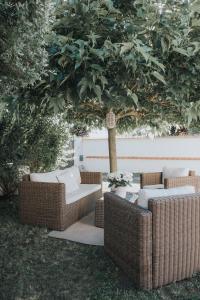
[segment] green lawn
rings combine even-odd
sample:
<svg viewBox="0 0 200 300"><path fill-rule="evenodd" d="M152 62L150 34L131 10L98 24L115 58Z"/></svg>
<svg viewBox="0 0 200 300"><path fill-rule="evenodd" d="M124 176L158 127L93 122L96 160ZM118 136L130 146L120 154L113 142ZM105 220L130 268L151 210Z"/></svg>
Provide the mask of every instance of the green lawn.
<svg viewBox="0 0 200 300"><path fill-rule="evenodd" d="M119 270L105 253L103 247L99 247L89 246L53 239L47 237L47 230L43 228L21 225L18 218L17 199L9 200L0 200L0 300L35 300L39 299L44 300L59 299L63 300L106 299L120 299L118 300L132 299L200 299L200 275L194 276L191 280L187 280L177 284L174 284L152 292L147 292L136 290L128 279Z"/></svg>

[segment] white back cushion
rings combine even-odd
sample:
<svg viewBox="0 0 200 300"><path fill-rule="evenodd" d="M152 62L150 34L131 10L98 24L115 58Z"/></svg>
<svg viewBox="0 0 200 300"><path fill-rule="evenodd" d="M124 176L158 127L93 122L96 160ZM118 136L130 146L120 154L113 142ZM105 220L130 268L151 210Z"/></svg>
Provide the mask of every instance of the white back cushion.
<svg viewBox="0 0 200 300"><path fill-rule="evenodd" d="M193 186L183 186L181 187L172 188L166 189L142 189L139 191L138 204L140 206L146 209L148 209L148 200L152 198L161 197L171 196L176 195L180 195L191 194L195 193L195 187Z"/></svg>
<svg viewBox="0 0 200 300"><path fill-rule="evenodd" d="M44 182L53 183L57 183L58 181L56 176L59 174L60 170L55 170L55 171L44 173L31 173L30 176L30 181L37 182Z"/></svg>
<svg viewBox="0 0 200 300"><path fill-rule="evenodd" d="M72 167L64 169L61 174L65 173L67 171L72 173L78 184L82 183L81 182L81 177L79 169L77 166L72 166Z"/></svg>
<svg viewBox="0 0 200 300"><path fill-rule="evenodd" d="M189 174L189 169L187 168L173 168L163 167L163 182L164 184L164 179L167 178L172 178L181 177L188 176Z"/></svg>
<svg viewBox="0 0 200 300"><path fill-rule="evenodd" d="M65 185L65 199L67 198L67 194L68 195L79 189L79 183L78 185L77 181L72 172L68 171L65 172L57 176L57 179L59 183L64 183Z"/></svg>

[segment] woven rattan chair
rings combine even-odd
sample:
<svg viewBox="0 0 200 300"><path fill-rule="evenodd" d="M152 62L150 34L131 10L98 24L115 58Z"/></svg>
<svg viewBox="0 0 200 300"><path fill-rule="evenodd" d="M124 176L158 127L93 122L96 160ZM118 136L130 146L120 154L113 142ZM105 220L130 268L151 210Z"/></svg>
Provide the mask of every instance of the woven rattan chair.
<svg viewBox="0 0 200 300"><path fill-rule="evenodd" d="M59 230L64 230L72 224L86 215L94 209L96 200L102 197L102 188L79 200L73 203L66 204L65 197L65 185L62 183L47 183L31 182L29 175L25 175L23 179L19 186L20 204L20 216L21 222L25 224L44 225L50 229ZM102 174L98 172L81 172L81 184L102 184Z"/></svg>
<svg viewBox="0 0 200 300"><path fill-rule="evenodd" d="M104 239L105 250L122 270L130 277L136 287L144 289L148 289L157 288L170 283L191 277L196 272L200 271L200 194L166 197L149 200L149 209L147 210L141 208L111 193L105 193L105 200Z"/></svg>
<svg viewBox="0 0 200 300"><path fill-rule="evenodd" d="M164 179L164 188L171 188L180 186L191 185L195 186L198 191L198 185L200 189L200 183L199 176L195 176L195 171L189 171L189 174L187 175L189 176ZM143 188L144 186L153 185L158 185L163 183L162 178L162 172L155 172L153 173L144 173L140 174L140 187Z"/></svg>

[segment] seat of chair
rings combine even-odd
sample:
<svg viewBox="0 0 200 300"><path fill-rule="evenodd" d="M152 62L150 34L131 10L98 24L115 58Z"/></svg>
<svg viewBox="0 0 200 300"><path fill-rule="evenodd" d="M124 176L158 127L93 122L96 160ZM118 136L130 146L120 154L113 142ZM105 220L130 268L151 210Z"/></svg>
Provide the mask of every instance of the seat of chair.
<svg viewBox="0 0 200 300"><path fill-rule="evenodd" d="M157 184L153 185L147 185L143 186L143 189L164 189L164 184Z"/></svg>
<svg viewBox="0 0 200 300"><path fill-rule="evenodd" d="M66 204L70 204L79 200L97 191L101 190L101 185L99 184L80 184L80 188L77 190L67 195Z"/></svg>

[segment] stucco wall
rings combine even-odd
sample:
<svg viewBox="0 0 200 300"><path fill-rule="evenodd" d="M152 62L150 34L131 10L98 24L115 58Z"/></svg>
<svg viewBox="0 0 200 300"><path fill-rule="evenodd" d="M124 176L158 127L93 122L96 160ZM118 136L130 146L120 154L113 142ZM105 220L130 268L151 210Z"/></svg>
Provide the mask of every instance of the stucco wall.
<svg viewBox="0 0 200 300"><path fill-rule="evenodd" d="M161 171L163 166L189 167L191 169L196 170L200 175L200 136L189 136L185 137L168 137L151 139L145 138L118 138L117 141L118 169L136 172L155 171ZM108 148L107 139L98 139L84 138L76 141L75 145L77 146L76 156L83 155L84 161L79 163L84 165L88 170L105 172L109 171Z"/></svg>

